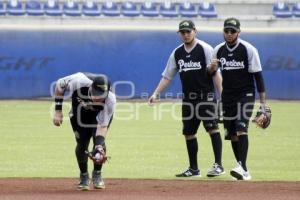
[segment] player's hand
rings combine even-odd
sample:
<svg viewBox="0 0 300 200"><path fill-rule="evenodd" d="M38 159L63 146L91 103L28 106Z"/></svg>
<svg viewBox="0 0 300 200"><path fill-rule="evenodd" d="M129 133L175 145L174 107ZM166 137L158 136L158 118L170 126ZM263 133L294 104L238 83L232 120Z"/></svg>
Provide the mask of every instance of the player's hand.
<svg viewBox="0 0 300 200"><path fill-rule="evenodd" d="M270 125L272 115L270 107L266 106L268 105L262 104L261 105L257 112L255 118L251 121L255 123L256 123L257 127L259 127L265 129Z"/></svg>
<svg viewBox="0 0 300 200"><path fill-rule="evenodd" d="M262 126L266 119L266 116L265 115L261 115L257 117L256 118L255 120L258 126ZM260 107L261 112L264 113L266 112L266 105L265 104L261 104Z"/></svg>
<svg viewBox="0 0 300 200"><path fill-rule="evenodd" d="M53 124L56 126L60 126L62 124L63 120L63 115L62 111L56 110L54 114L53 120Z"/></svg>
<svg viewBox="0 0 300 200"><path fill-rule="evenodd" d="M151 105L153 105L157 100L157 94L154 93L148 100L148 104Z"/></svg>
<svg viewBox="0 0 300 200"><path fill-rule="evenodd" d="M86 151L85 152L90 159L96 164L100 165L105 163L107 161L108 157L107 158L106 153L103 147L101 146L103 145L97 145L93 151L94 152L90 152Z"/></svg>
<svg viewBox="0 0 300 200"><path fill-rule="evenodd" d="M210 63L208 64L207 69L210 74L212 74L217 71L218 67L219 59L212 59Z"/></svg>

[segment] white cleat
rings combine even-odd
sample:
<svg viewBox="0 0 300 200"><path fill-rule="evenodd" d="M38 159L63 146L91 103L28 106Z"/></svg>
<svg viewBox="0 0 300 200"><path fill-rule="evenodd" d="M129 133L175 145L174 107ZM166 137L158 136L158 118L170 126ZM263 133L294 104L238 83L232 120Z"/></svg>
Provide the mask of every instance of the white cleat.
<svg viewBox="0 0 300 200"><path fill-rule="evenodd" d="M248 181L251 180L252 177L251 176L249 170L247 171L245 171L239 163L238 163L237 167L236 167L231 170L230 171L231 176L237 180L244 180Z"/></svg>

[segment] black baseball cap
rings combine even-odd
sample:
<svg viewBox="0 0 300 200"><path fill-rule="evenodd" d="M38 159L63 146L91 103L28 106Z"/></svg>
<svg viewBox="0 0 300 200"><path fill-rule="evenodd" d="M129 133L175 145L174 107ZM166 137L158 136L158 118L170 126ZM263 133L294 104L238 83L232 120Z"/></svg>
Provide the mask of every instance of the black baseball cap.
<svg viewBox="0 0 300 200"><path fill-rule="evenodd" d="M91 86L91 95L94 96L100 97L102 98L106 98L108 95L110 88L110 82L106 76L104 75L98 75L100 76L96 76L93 80L93 82Z"/></svg>
<svg viewBox="0 0 300 200"><path fill-rule="evenodd" d="M240 31L240 21L238 19L234 18L227 18L224 22L224 30L227 29L233 29L237 31Z"/></svg>
<svg viewBox="0 0 300 200"><path fill-rule="evenodd" d="M179 28L178 32L185 30L186 30L190 31L195 30L195 26L194 22L193 22L190 20L184 20L179 23Z"/></svg>

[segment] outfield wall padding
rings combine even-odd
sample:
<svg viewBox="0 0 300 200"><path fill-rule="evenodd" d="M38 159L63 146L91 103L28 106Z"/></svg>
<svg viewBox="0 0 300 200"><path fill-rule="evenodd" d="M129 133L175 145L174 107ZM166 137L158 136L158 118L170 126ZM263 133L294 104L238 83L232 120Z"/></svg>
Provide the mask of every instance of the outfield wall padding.
<svg viewBox="0 0 300 200"><path fill-rule="evenodd" d="M50 87L51 83L61 77L78 71L100 73L107 74L113 82L118 82L116 92L119 97L140 97L152 92L160 79L170 53L180 42L177 33L170 31L106 30L5 30L0 30L0 98L28 98L44 96L50 96ZM263 68L268 97L274 99L300 99L300 92L299 88L300 80L300 33L258 33L241 33L242 38L252 43L259 51ZM222 33L212 32L200 32L199 37L214 46L223 41ZM178 75L167 91L175 97L181 90Z"/></svg>

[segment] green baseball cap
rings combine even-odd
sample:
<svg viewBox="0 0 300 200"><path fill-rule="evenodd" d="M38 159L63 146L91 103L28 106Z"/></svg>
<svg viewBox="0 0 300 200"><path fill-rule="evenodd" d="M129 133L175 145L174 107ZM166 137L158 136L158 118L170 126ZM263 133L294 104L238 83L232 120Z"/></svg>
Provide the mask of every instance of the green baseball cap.
<svg viewBox="0 0 300 200"><path fill-rule="evenodd" d="M224 23L224 30L227 29L231 29L229 28L236 30L236 31L240 31L240 21L238 19L234 18L229 18L225 20Z"/></svg>
<svg viewBox="0 0 300 200"><path fill-rule="evenodd" d="M178 32L185 30L186 30L190 31L195 30L195 26L194 22L193 22L190 20L184 20L179 23L179 28Z"/></svg>

